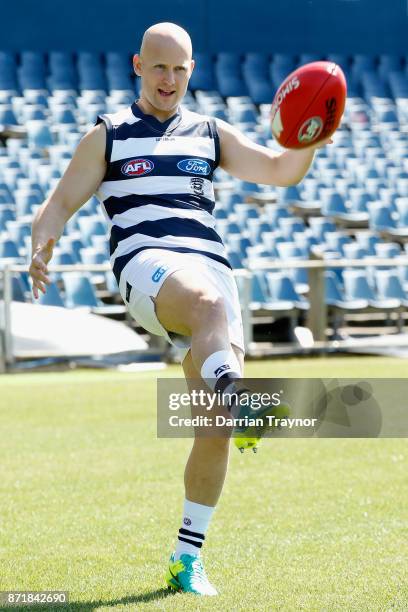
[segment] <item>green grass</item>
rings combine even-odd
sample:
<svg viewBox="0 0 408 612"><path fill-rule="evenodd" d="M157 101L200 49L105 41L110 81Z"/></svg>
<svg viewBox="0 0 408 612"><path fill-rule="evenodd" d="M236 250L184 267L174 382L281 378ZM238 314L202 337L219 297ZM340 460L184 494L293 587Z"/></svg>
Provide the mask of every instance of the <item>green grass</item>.
<svg viewBox="0 0 408 612"><path fill-rule="evenodd" d="M72 611L149 609L178 610L385 611L408 610L407 560L407 442L402 439L298 439L265 440L258 455L233 450L227 483L208 534L204 555L209 576L222 594L213 600L168 593L163 587L163 573L178 532L183 496L183 470L191 440L156 438L155 376L180 376L182 370L174 365L164 372L139 374L93 371L7 375L0 378L0 590L69 590ZM246 376L393 377L406 377L406 362L391 358L338 358L247 362Z"/></svg>

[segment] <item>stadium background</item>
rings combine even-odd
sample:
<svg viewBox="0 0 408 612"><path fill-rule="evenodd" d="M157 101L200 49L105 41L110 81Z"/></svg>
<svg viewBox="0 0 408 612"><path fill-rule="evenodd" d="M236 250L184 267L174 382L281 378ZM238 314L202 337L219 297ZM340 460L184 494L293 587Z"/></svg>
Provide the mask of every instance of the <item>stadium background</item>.
<svg viewBox="0 0 408 612"><path fill-rule="evenodd" d="M316 241L332 257L356 257L374 291L378 290L373 269L383 267L387 276L397 277L404 293L399 306L373 308L366 295L359 314L347 312L350 302L342 271L334 268L328 274L339 292L329 309L328 337L332 339L335 328L365 338L385 338L382 351L397 337L400 356L407 347L404 325L398 329L396 310L406 311L408 264L367 266L361 257L397 256L405 251L404 199L407 193L408 18L406 0L304 0L229 2L207 0L142 3L126 1L1 2L0 61L0 271L19 264L23 267L1 286L1 320L8 373L0 376L0 590L68 590L73 611L150 609L183 610L199 609L195 600L179 595L169 597L163 586L163 574L179 521L184 464L191 440L156 438L156 376L181 377L181 367L172 365L161 371L98 371L77 367L71 372L15 372L40 366L54 368L60 360L76 366L113 365L111 347L137 347L128 360L147 359L147 352L136 334L119 339L118 327L108 328L71 308L77 303L124 320L111 277L105 269L94 271L77 296L80 273L70 289L69 273L56 272L55 312L32 305L26 273L32 214L63 169L79 138L98 112L125 103L135 90L128 63L144 29L156 21L175 20L190 31L199 60L194 78L214 91L230 87L250 98L237 100L194 93L186 100L236 122L271 146L266 117L271 98L288 67L335 53L349 79L350 95L344 126L335 145L318 154L314 168L297 190L244 191L248 186L233 184L239 200L219 197L218 218L232 244L231 253L237 268L253 257L289 264L289 248L294 261L308 261L309 250L304 240L317 217ZM204 550L209 576L222 593L216 602L200 601L200 609L404 611L408 609L406 537L406 439L265 440L257 456L232 453L229 477ZM331 355L326 358L265 359L246 363L246 375L255 377L406 378L406 360L399 358ZM270 317L256 326L259 338L276 339L279 352L312 352L316 346L299 346L299 338L287 336L288 323L306 325L310 310L291 296L272 296L273 285L261 271L252 296L251 316ZM92 199L70 225L55 258L59 263L106 261L104 230L96 203ZM340 217L354 212L362 214L362 228L344 228ZM305 273L284 268L292 284L305 291ZM341 200L322 190L333 180L347 210L340 212ZM281 320L281 297L286 303L286 323L275 329L269 319ZM377 207L387 224L373 227ZM313 212L294 221L309 203ZM342 341L325 347L330 353L338 350ZM111 96L111 88L131 91ZM314 324L321 322L321 310L316 311ZM253 105L252 95L267 106Z"/></svg>
<svg viewBox="0 0 408 612"><path fill-rule="evenodd" d="M3 265L25 265L30 252L29 237L32 215L63 171L81 135L90 127L98 113L112 112L130 103L140 87L132 72L131 57L145 28L158 19L177 21L191 32L195 48L196 66L185 103L193 109L229 120L259 143L277 148L270 135L268 108L280 83L294 67L315 59L329 58L341 64L348 80L348 102L342 127L336 135L336 144L319 152L310 172L300 185L283 190L236 181L220 170L215 179L217 228L227 245L231 263L236 270L253 269L252 279L238 272L243 305L247 349L254 354L350 349L349 338L372 338L359 344L360 349L384 351L384 342L372 340L390 331L396 354L405 354L407 342L404 333L407 306L408 268L405 264L408 233L408 171L407 164L408 88L406 56L407 12L405 2L395 1L390 9L384 2L318 0L282 3L233 3L194 2L155 3L154 7L141 7L129 2L69 3L6 3L3 8L3 22L20 24L3 32L0 59L1 199L0 224L0 258ZM108 267L104 220L94 197L70 221L55 253L53 264L105 265L105 269L86 273L58 272L42 306L87 307L92 312L133 324L127 317ZM26 308L31 301L29 281L22 268L5 275L3 286L5 309L3 316L3 368L32 357L59 357L101 353L100 343L74 347L58 336L63 319L54 311ZM142 337L134 349L153 359L166 349L157 339L150 339L136 326ZM294 266L310 258L317 248L324 259L340 259L330 269L324 262L318 273ZM106 343L105 353L132 352L129 334L119 343ZM38 337L19 342L27 333L23 326L28 317L38 318ZM71 312L65 326L80 325ZM52 337L54 348L43 343L46 335ZM94 336L102 337L96 319ZM368 267L367 257L378 258Z"/></svg>

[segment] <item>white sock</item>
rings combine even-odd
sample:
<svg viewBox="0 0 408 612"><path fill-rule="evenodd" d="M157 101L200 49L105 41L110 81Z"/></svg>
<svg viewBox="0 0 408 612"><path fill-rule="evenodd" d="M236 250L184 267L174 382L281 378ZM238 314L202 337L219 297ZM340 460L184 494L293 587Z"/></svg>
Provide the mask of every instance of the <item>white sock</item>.
<svg viewBox="0 0 408 612"><path fill-rule="evenodd" d="M242 375L240 365L234 352L231 348L230 350L222 350L212 353L204 362L201 368L201 375L203 379L212 390L216 390L219 379L223 377L223 381L227 384L236 379L240 379Z"/></svg>
<svg viewBox="0 0 408 612"><path fill-rule="evenodd" d="M200 555L200 550L204 542L206 533L215 507L208 506L189 501L185 498L182 525L179 531L178 540L175 555L175 560L178 560L182 554L196 555Z"/></svg>

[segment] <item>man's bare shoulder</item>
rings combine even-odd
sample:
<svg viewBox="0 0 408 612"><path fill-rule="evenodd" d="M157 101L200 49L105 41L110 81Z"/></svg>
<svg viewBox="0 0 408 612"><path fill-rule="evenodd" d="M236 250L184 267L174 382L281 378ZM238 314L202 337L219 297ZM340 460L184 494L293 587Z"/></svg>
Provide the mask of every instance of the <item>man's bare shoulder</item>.
<svg viewBox="0 0 408 612"><path fill-rule="evenodd" d="M90 129L82 138L78 146L76 153L80 155L92 155L98 158L104 158L106 143L106 125L102 122Z"/></svg>

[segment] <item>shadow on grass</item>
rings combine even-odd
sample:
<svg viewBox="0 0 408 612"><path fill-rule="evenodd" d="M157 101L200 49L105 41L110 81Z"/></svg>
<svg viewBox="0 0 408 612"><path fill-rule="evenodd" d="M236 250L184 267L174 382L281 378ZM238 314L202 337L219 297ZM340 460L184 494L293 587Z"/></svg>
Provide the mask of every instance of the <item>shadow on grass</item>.
<svg viewBox="0 0 408 612"><path fill-rule="evenodd" d="M147 591L138 595L131 595L120 599L110 600L102 600L85 602L70 602L67 604L56 605L52 604L48 605L41 605L21 606L18 608L15 606L0 606L0 612L11 612L14 610L40 612L61 612L65 611L74 612L91 612L96 611L102 607L113 607L119 605L124 605L146 603L153 600L164 599L175 594L176 592L167 588L163 588L152 591Z"/></svg>

